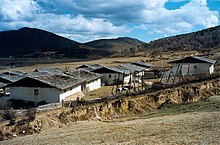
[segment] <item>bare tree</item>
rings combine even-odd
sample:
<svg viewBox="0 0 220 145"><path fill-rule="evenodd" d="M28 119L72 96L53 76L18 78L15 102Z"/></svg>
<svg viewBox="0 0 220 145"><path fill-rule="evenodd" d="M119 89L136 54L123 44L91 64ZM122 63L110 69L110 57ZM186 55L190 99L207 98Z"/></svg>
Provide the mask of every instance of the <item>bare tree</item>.
<svg viewBox="0 0 220 145"><path fill-rule="evenodd" d="M3 118L7 120L10 120L15 118L15 112L12 108L12 106L10 102L6 100L2 100L1 98L0 103L0 109L4 110L3 111Z"/></svg>

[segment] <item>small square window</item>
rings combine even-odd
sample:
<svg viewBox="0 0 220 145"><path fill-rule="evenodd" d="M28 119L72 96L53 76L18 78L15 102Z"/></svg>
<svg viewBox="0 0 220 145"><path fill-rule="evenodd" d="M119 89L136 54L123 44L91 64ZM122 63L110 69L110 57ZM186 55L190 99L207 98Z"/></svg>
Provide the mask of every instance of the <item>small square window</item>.
<svg viewBox="0 0 220 145"><path fill-rule="evenodd" d="M34 91L34 95L39 95L39 93L38 89L35 89Z"/></svg>
<svg viewBox="0 0 220 145"><path fill-rule="evenodd" d="M197 69L197 66L195 64L194 69Z"/></svg>
<svg viewBox="0 0 220 145"><path fill-rule="evenodd" d="M109 78L111 78L111 75L109 75Z"/></svg>

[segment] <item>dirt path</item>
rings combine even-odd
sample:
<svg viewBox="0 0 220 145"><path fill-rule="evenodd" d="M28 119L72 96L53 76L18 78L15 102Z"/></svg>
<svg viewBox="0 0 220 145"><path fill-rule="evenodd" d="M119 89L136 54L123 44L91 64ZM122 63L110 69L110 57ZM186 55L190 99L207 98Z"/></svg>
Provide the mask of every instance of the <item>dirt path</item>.
<svg viewBox="0 0 220 145"><path fill-rule="evenodd" d="M41 132L41 133L28 136L21 137L6 141L0 142L0 144L15 145L31 144L35 145L42 144L51 144L55 145L66 144L220 144L220 112L195 112L193 113L188 113L176 115L171 115L159 117L151 118L144 117L136 118L133 121L130 117L129 120L122 119L118 119L111 121L102 122L98 121L85 121L77 122L65 127L61 128L52 128Z"/></svg>

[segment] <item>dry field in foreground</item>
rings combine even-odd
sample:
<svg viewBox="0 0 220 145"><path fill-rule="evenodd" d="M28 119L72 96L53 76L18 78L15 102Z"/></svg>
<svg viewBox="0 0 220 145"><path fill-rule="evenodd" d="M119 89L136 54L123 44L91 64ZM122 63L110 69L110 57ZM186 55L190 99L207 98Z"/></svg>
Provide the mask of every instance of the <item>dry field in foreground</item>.
<svg viewBox="0 0 220 145"><path fill-rule="evenodd" d="M181 105L175 105L169 104L162 109L154 112L120 118L112 120L100 121L84 121L76 122L64 127L60 128L51 128L47 130L43 130L41 133L17 138L10 140L0 142L0 144L15 145L32 144L36 145L41 144L49 144L53 145L68 144L220 144L220 101L219 96L210 101L202 102L198 102L189 104Z"/></svg>

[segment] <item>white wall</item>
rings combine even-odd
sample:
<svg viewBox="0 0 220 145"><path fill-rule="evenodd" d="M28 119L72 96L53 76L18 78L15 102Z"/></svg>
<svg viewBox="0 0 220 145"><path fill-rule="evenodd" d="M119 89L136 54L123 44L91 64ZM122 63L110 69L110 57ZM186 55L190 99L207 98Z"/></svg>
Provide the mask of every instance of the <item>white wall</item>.
<svg viewBox="0 0 220 145"><path fill-rule="evenodd" d="M36 102L45 101L48 103L57 102L59 102L59 95L60 93L58 89L54 88L43 88L37 87L33 88L29 87L11 87L10 90L10 97L14 99L20 99L28 101L32 101ZM34 91L36 88L38 91L38 95L36 95L35 96Z"/></svg>
<svg viewBox="0 0 220 145"><path fill-rule="evenodd" d="M101 74L103 75L101 79L102 84L110 85L113 84L114 80L116 79L117 80L119 76L119 80L122 81L123 77L123 75L122 74L112 73L103 73L105 74ZM128 83L130 79L130 75L126 76L125 74L124 76L124 82L127 83ZM111 77L108 76L111 75Z"/></svg>
<svg viewBox="0 0 220 145"><path fill-rule="evenodd" d="M47 88L33 87L35 88L29 87L11 87L10 90L10 97L14 99L19 99L23 100L36 102L45 101L48 103L60 102L63 99L71 95L76 93L77 92L81 92L81 85L78 86L72 89L65 92L62 91L56 88ZM38 95L35 95L34 90L37 89L38 91Z"/></svg>
<svg viewBox="0 0 220 145"><path fill-rule="evenodd" d="M59 100L60 102L67 97L74 94L78 92L81 92L81 85L79 85L77 86L72 89L65 92L60 91Z"/></svg>
<svg viewBox="0 0 220 145"><path fill-rule="evenodd" d="M125 77L124 80L125 83L129 83L130 79L132 80L133 78L133 76L131 75L129 75ZM130 78L130 77L131 77L131 78Z"/></svg>
<svg viewBox="0 0 220 145"><path fill-rule="evenodd" d="M211 74L214 73L214 65L213 63L209 69L209 73Z"/></svg>
<svg viewBox="0 0 220 145"><path fill-rule="evenodd" d="M106 74L101 74L103 75L101 79L101 83L104 84L108 85L113 83L114 80L118 78L118 74L112 73L104 73ZM110 76L112 77L109 77Z"/></svg>
<svg viewBox="0 0 220 145"><path fill-rule="evenodd" d="M178 65L182 65L182 74L185 75L189 74L190 75L197 75L212 74L214 71L214 65L212 65L208 63L179 63L181 64L176 63L171 66L173 66L172 71L175 75L176 70L177 72Z"/></svg>
<svg viewBox="0 0 220 145"><path fill-rule="evenodd" d="M101 87L101 79L100 78L96 80L87 84L86 85L87 90L90 91L97 89Z"/></svg>

